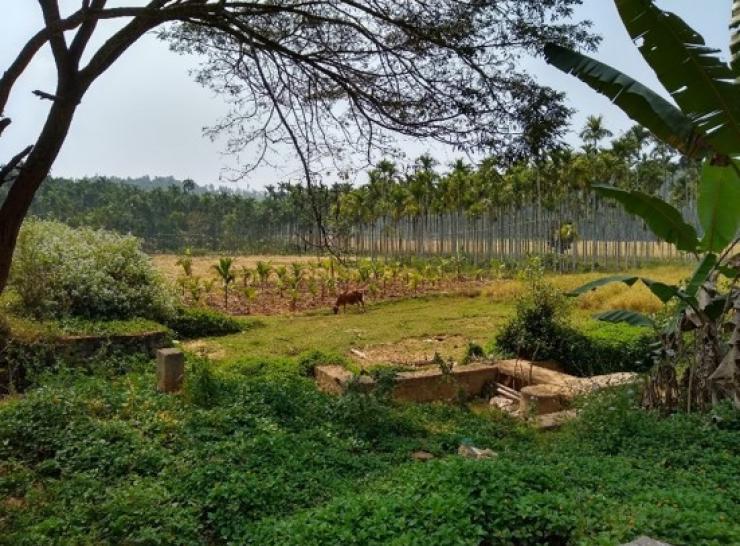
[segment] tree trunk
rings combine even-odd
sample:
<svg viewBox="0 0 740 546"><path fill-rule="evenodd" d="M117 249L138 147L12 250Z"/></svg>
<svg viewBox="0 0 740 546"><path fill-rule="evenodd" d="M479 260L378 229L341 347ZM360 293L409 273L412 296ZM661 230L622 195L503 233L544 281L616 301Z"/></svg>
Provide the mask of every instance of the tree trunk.
<svg viewBox="0 0 740 546"><path fill-rule="evenodd" d="M4 291L7 285L13 255L19 231L37 190L48 174L59 152L71 125L77 107L78 101L76 97L68 96L54 101L42 130L34 147L9 190L0 210L0 295Z"/></svg>

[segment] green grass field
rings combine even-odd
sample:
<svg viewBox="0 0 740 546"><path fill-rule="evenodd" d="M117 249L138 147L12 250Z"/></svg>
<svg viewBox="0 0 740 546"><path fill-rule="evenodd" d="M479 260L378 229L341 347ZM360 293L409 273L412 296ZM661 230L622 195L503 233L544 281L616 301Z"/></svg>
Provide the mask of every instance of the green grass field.
<svg viewBox="0 0 740 546"><path fill-rule="evenodd" d="M291 357L310 350L321 350L345 355L353 348L363 351L368 348L439 336L453 337L464 343L471 342L486 345L513 311L515 299L525 288L522 282L515 280L492 281L481 290L470 295L436 295L369 303L365 314L354 308L335 316L329 308L305 313L253 317L249 319L253 327L242 333L224 337L200 340L184 344L188 350L201 353L216 361L224 363L246 357ZM589 330L609 329L609 325L590 319L595 312L616 308L632 309L650 313L660 309L660 303L645 287L637 285L630 288L616 283L573 301L573 322ZM667 282L674 282L690 275L690 268L675 266L661 266L636 273ZM555 285L566 291L604 275L596 273L583 273L549 277ZM457 356L460 347L456 347L451 356Z"/></svg>
<svg viewBox="0 0 740 546"><path fill-rule="evenodd" d="M185 348L204 352L214 360L227 362L246 357L268 357L295 356L310 349L345 354L352 348L361 349L380 344L391 344L410 338L426 338L434 336L462 336L467 340L485 343L491 338L497 326L511 313L512 304L492 302L488 297L431 296L371 304L365 313L353 308L336 316L329 311L293 316L269 316L252 319L253 327L239 334L188 343Z"/></svg>

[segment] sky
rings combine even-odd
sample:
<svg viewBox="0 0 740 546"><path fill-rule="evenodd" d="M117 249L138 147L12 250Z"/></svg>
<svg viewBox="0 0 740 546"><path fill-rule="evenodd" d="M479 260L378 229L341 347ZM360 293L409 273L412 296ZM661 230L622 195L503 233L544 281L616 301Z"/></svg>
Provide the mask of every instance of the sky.
<svg viewBox="0 0 740 546"><path fill-rule="evenodd" d="M172 175L179 179L191 178L200 184L218 184L224 168L238 166L238 158L223 154L224 142L210 140L202 134L203 128L213 124L228 110L222 99L193 81L191 71L197 67L197 59L171 53L166 44L149 35L133 47L91 87L79 108L66 142L53 168L52 175L71 177L105 175L125 177ZM0 140L0 163L34 141L49 107L30 94L35 89L54 91L54 68L50 51L46 49L39 54L15 88L5 112L14 122ZM612 0L584 0L575 18L592 20L593 30L604 38L595 57L618 68L657 90L662 89L651 71L631 42L619 19ZM572 120L572 132L568 139L573 145L578 143L576 134L589 114L604 115L607 127L617 134L633 124L618 108L573 77L561 73L540 60L533 59L526 62L527 67L540 83L566 92L569 105L577 111ZM721 49L727 60L731 0L659 0L658 5L679 15L703 35L711 46ZM41 17L37 2L30 0L0 0L0 71L4 71L28 38L41 27ZM295 154L286 153L284 157L271 157L271 163L282 167L263 166L238 183L240 188L259 189L292 176L299 170ZM409 159L430 151L443 165L460 156L459 152L428 142L402 140L402 146ZM80 0L60 0L63 14L77 8ZM143 0L109 0L109 6L140 4ZM107 23L101 30L112 31L112 23Z"/></svg>

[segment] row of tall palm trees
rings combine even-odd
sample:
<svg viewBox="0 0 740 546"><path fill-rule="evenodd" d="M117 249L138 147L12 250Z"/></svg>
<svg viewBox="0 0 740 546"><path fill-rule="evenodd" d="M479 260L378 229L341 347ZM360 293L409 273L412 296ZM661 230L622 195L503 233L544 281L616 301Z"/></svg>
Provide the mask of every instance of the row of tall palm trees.
<svg viewBox="0 0 740 546"><path fill-rule="evenodd" d="M141 236L151 251L179 251L186 247L233 252L312 252L322 248L327 238L335 248L373 254L416 253L455 254L487 245L491 257L491 238L505 236L507 243L496 248L496 256L537 251L519 242L536 238L542 248L543 234L553 229L558 233L574 229L561 226L588 215L598 221L589 187L594 182L609 182L624 188L638 188L683 202L690 198L697 175L696 166L677 157L638 126L615 138L599 117L590 117L580 134L582 144L577 148L564 147L525 162L510 165L492 156L475 165L459 159L451 165L439 165L432 156L424 155L406 167L385 159L368 172L366 181L356 186L346 183L315 187L309 192L303 184L283 183L268 187L263 198L231 192L194 191L191 183L166 188L144 189L102 179L76 181L53 178L43 185L31 209L34 215L78 225L89 225ZM322 230L317 227L316 212L321 216ZM559 240L556 246L563 250L568 246Z"/></svg>
<svg viewBox="0 0 740 546"><path fill-rule="evenodd" d="M412 242L415 249L426 248L424 241L431 233L436 244L452 254L467 241L458 242L455 234L476 235L470 227L479 217L528 208L535 223L547 211L561 207L565 203L589 207L588 191L592 183L608 183L627 189L638 189L671 198L675 203L690 200L698 173L697 166L682 159L638 125L615 138L600 116L590 116L579 134L583 144L578 149L563 147L535 160L506 166L491 156L475 166L462 160L455 161L445 173L431 156L423 155L405 169L390 160L382 161L369 171L367 181L357 187L341 184L315 189L309 197L302 185L285 184L269 188L265 206L273 211L272 218L289 227L288 234L319 244L317 232L312 230L313 211L307 204L308 198L313 198L337 243L346 247L367 247L383 253L400 252Z"/></svg>

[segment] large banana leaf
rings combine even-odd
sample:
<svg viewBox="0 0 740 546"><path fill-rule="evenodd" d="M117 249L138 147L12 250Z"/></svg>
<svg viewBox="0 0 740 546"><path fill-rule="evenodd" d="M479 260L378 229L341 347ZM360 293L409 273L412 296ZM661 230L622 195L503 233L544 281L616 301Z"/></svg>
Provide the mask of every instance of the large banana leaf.
<svg viewBox="0 0 740 546"><path fill-rule="evenodd" d="M640 277L631 275L614 275L612 276L604 277L585 284L567 293L566 295L573 297L581 295L606 285L616 282L621 282L631 287L633 285L640 279Z"/></svg>
<svg viewBox="0 0 740 546"><path fill-rule="evenodd" d="M565 72L576 76L595 90L609 98L631 118L651 131L656 137L690 157L702 157L706 152L703 142L703 137L691 119L668 101L647 87L620 71L593 58L555 44L546 44L545 55L547 62Z"/></svg>
<svg viewBox="0 0 740 546"><path fill-rule="evenodd" d="M691 302L691 303L695 304L695 298L686 296L677 286L671 285L645 278L639 278L651 291L654 295L660 299L663 304L668 303L671 299L676 298L687 303Z"/></svg>
<svg viewBox="0 0 740 546"><path fill-rule="evenodd" d="M594 315L594 318L601 321L613 323L625 323L634 326L654 326L654 321L645 315L635 312L627 310L611 310Z"/></svg>
<svg viewBox="0 0 740 546"><path fill-rule="evenodd" d="M664 283L647 278L628 275L615 275L595 280L585 284L565 294L572 297L581 295L611 283L621 282L630 287L640 280L657 297L664 303L666 303L675 298L679 300L684 304L696 309L698 305L696 298L679 289L679 287L674 285L668 285Z"/></svg>
<svg viewBox="0 0 740 546"><path fill-rule="evenodd" d="M704 250L720 252L730 244L737 235L740 224L740 177L738 173L739 166L736 162L727 166L712 165L705 161L702 172L702 177L699 189L698 204L698 215L704 234L701 245Z"/></svg>
<svg viewBox="0 0 740 546"><path fill-rule="evenodd" d="M656 6L652 0L614 0L625 26L632 39L639 42L639 49L665 88L669 91L681 110L694 121L714 150L727 155L736 155L740 153L740 87L735 82L736 76L731 67L717 56L718 50L707 47L703 37L673 13L665 12Z"/></svg>
<svg viewBox="0 0 740 546"><path fill-rule="evenodd" d="M716 255L712 253L707 253L696 268L685 290L689 296L696 296L700 288L706 281L714 267L717 265L718 259Z"/></svg>
<svg viewBox="0 0 740 546"><path fill-rule="evenodd" d="M679 211L667 203L654 196L633 190L629 191L607 186L597 186L592 188L602 196L615 199L621 203L627 212L637 215L644 220L656 236L676 246L679 250L691 252L695 252L699 243L695 229L684 221Z"/></svg>

